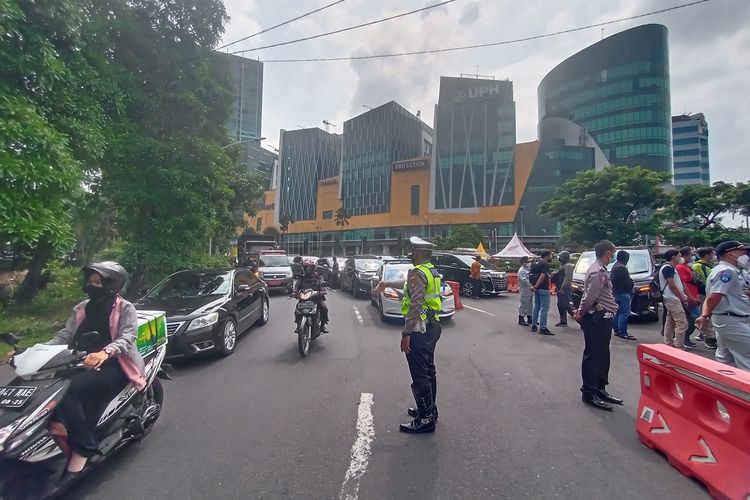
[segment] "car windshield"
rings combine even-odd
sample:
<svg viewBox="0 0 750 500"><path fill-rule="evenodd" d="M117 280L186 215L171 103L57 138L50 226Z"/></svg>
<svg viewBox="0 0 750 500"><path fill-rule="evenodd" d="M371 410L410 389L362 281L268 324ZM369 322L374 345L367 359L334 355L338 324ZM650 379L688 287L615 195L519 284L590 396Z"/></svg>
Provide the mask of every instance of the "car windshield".
<svg viewBox="0 0 750 500"><path fill-rule="evenodd" d="M405 282L407 277L408 272L413 266L409 264L399 264L395 265L386 265L384 269L384 276L383 280L388 283L395 282Z"/></svg>
<svg viewBox="0 0 750 500"><path fill-rule="evenodd" d="M381 264L382 264L380 260L372 259L355 259L355 266L357 270L362 271L377 271Z"/></svg>
<svg viewBox="0 0 750 500"><path fill-rule="evenodd" d="M457 258L463 262L466 266L470 267L475 260L474 256L468 255L453 255ZM480 263L483 269L494 269L494 267L488 262L480 258Z"/></svg>
<svg viewBox="0 0 750 500"><path fill-rule="evenodd" d="M646 251L629 251L630 257L627 266L628 270L631 275L648 273L650 269L649 256ZM586 252L582 253L576 265L575 272L583 274L587 271L589 266L595 261L595 254L592 250ZM613 266L614 266L615 260L614 260L606 267L610 272Z"/></svg>
<svg viewBox="0 0 750 500"><path fill-rule="evenodd" d="M290 265L289 258L285 255L262 255L259 259L259 266L264 267L286 267Z"/></svg>
<svg viewBox="0 0 750 500"><path fill-rule="evenodd" d="M229 291L231 278L229 272L182 272L166 279L154 287L147 295L148 298L192 298L215 295L226 295Z"/></svg>

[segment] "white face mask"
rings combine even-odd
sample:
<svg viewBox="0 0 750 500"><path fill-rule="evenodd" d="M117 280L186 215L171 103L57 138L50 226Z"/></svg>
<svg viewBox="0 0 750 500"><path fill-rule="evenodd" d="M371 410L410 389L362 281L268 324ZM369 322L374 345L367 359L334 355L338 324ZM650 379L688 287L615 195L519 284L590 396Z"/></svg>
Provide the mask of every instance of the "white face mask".
<svg viewBox="0 0 750 500"><path fill-rule="evenodd" d="M683 264L685 263L685 259L683 257L679 257L677 260L678 265L679 264Z"/></svg>
<svg viewBox="0 0 750 500"><path fill-rule="evenodd" d="M750 257L746 254L742 255L738 258L738 267L741 269L748 269L748 265L750 261Z"/></svg>

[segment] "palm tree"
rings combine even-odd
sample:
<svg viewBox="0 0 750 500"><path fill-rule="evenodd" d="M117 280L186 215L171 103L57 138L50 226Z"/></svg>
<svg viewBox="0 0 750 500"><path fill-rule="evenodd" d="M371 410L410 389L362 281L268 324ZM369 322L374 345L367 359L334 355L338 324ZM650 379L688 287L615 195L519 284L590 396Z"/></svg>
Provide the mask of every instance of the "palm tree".
<svg viewBox="0 0 750 500"><path fill-rule="evenodd" d="M350 216L348 212L344 207L341 207L336 210L335 215L335 221L336 225L341 227L341 231L343 232L344 227L349 224Z"/></svg>

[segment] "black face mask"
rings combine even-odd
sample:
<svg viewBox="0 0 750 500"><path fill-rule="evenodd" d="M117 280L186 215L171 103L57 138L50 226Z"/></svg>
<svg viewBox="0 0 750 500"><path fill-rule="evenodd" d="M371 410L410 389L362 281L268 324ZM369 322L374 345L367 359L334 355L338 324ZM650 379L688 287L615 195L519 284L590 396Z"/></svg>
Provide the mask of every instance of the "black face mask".
<svg viewBox="0 0 750 500"><path fill-rule="evenodd" d="M104 301L107 297L107 291L103 287L99 287L89 284L83 286L83 290L90 299L91 301L98 302Z"/></svg>

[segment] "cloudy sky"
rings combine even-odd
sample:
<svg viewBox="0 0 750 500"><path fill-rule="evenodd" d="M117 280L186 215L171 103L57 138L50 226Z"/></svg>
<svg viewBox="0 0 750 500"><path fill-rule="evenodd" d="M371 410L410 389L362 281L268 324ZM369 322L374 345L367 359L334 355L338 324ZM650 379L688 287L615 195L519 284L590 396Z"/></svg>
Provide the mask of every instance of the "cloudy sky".
<svg viewBox="0 0 750 500"><path fill-rule="evenodd" d="M642 24L659 22L669 28L672 101L672 114L704 112L708 123L712 181L749 181L750 171L745 160L750 143L750 3L746 0L712 0L695 6L639 19L591 29L523 43L437 54L356 61L265 64L263 130L266 145L278 145L279 128L321 127L324 119L337 124L340 133L343 121L393 99L414 113L421 109L423 120L431 125L438 92L439 77L475 73L513 81L517 113L517 142L536 140L537 85L557 63L605 36ZM459 0L431 10L357 30L287 46L248 52L244 56L264 60L292 58L341 57L452 47L522 38L628 17L681 4L690 0L565 0L511 1L507 0ZM318 34L421 8L438 0L347 0L321 12L232 46L226 50L236 51ZM230 42L325 5L334 0L224 0L231 18L223 42Z"/></svg>

